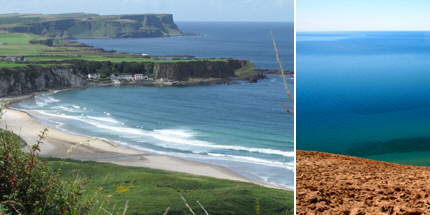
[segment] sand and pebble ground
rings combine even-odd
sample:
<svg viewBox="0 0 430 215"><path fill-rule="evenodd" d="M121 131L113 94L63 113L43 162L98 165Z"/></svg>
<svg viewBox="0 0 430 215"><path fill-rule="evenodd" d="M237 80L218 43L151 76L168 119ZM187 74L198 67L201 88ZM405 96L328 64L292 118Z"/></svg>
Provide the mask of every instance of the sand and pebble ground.
<svg viewBox="0 0 430 215"><path fill-rule="evenodd" d="M424 167L401 165L342 155L297 150L296 189L296 204L297 214L410 214L430 214L430 167Z"/></svg>

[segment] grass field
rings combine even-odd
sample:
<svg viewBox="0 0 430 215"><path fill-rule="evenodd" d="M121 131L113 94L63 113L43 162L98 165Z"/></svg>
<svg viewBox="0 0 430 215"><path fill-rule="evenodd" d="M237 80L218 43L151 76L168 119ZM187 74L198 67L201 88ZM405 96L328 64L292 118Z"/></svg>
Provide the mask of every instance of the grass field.
<svg viewBox="0 0 430 215"><path fill-rule="evenodd" d="M79 60L102 61L109 61L113 63L119 63L124 61L127 62L144 62L165 63L183 62L198 61L202 61L206 60L211 61L220 61L223 59L204 59L182 60L157 60L130 55L126 56L122 55L112 55L107 54L101 55L81 55L83 56L76 55L74 56L69 54L68 56L62 55L55 55L47 56L43 55L35 56L27 56L26 58L30 60L35 62L46 61L53 61L72 60L79 59Z"/></svg>
<svg viewBox="0 0 430 215"><path fill-rule="evenodd" d="M240 69L236 71L235 70L235 75L241 76L243 75L252 73L255 69L254 65L252 64L254 63L249 62L243 66L244 67Z"/></svg>
<svg viewBox="0 0 430 215"><path fill-rule="evenodd" d="M8 62L0 61L0 67L8 67L6 68L19 67L28 65L30 64L19 64L12 62Z"/></svg>
<svg viewBox="0 0 430 215"><path fill-rule="evenodd" d="M67 48L69 49L63 48L50 47L40 44L33 44L27 43L29 44L14 44L0 45L0 56L9 56L7 55L15 56L19 55L22 56L33 55L50 54L54 53L58 55L69 55L74 52L76 53L77 50L72 48Z"/></svg>
<svg viewBox="0 0 430 215"><path fill-rule="evenodd" d="M132 55L124 53L116 53L94 52L91 48L85 47L51 47L40 44L30 44L30 41L47 39L49 38L31 34L12 33L14 34L4 34L0 35L0 42L8 43L5 45L0 45L0 56L23 56L32 62L54 61L71 60L78 59L92 61L109 61L113 63L128 62L143 62L168 63L198 61L208 60L209 61L220 61L225 59L203 59L181 60L156 60L136 55ZM23 64L12 65L15 63L0 63L0 67L16 67L23 66ZM61 41L58 43L68 43L68 41Z"/></svg>
<svg viewBox="0 0 430 215"><path fill-rule="evenodd" d="M29 42L33 40L37 40L48 39L48 37L45 37L37 35L31 34L14 33L12 34L4 34L0 35L0 42L10 44L29 44Z"/></svg>
<svg viewBox="0 0 430 215"><path fill-rule="evenodd" d="M53 158L48 158L50 164L55 170L61 166L63 172L62 179L73 181L79 178L85 178L89 180L82 198L87 199L93 197L95 192L99 201L104 203L106 209L111 209L115 204L117 208L125 206L126 202L129 207L126 213L131 215L146 214L162 214L170 207L168 214L191 214L180 196L181 194L196 214L205 214L196 201L201 203L207 212L212 215L221 214L256 214L256 201L258 197L261 214L293 214L294 202L294 193L290 191L268 188L248 183L192 175L145 168L121 166L107 163L99 163L91 161L82 162L68 159L64 161Z"/></svg>

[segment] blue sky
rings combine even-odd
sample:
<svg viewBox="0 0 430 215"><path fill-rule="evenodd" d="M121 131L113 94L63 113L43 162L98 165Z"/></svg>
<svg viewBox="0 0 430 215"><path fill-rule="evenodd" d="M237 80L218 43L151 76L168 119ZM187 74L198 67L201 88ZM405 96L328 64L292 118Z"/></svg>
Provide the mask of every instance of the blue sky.
<svg viewBox="0 0 430 215"><path fill-rule="evenodd" d="M296 21L297 31L380 31L391 30L395 31L414 30L430 30L430 1L428 0L334 0L296 0Z"/></svg>
<svg viewBox="0 0 430 215"><path fill-rule="evenodd" d="M294 21L294 0L67 0L14 0L8 1L4 0L0 0L0 13L41 13L45 14L78 12L95 13L106 15L113 14L130 14L153 13L173 13L175 21L273 21L290 22Z"/></svg>

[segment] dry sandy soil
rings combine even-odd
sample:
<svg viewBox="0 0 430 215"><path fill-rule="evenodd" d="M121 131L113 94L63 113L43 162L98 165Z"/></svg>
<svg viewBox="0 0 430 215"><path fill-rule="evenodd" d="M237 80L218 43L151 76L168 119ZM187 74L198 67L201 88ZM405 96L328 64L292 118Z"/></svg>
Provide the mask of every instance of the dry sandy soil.
<svg viewBox="0 0 430 215"><path fill-rule="evenodd" d="M310 152L297 150L297 177L296 182L297 198L296 206L297 214L430 214L430 167L422 167L401 165L347 156L317 152Z"/></svg>

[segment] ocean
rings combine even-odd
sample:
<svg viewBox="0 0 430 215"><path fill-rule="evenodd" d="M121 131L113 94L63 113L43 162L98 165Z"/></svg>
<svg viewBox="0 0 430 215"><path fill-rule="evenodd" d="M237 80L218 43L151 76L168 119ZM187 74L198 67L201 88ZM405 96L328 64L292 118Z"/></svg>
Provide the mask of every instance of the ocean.
<svg viewBox="0 0 430 215"><path fill-rule="evenodd" d="M276 42L282 64L285 70L293 71L294 67L294 27L293 23L285 22L175 22L182 32L199 33L206 36L194 36L162 38L122 39L82 39L77 41L82 43L96 47L101 47L107 50L112 50L134 54L138 53L152 55L189 55L201 58L232 58L249 60L254 63L255 67L261 69L279 69L274 50L270 31L272 31Z"/></svg>
<svg viewBox="0 0 430 215"><path fill-rule="evenodd" d="M39 121L50 126L66 132L102 138L133 148L162 155L166 155L223 166L249 178L269 184L294 189L294 121L292 116L284 111L280 102L289 102L280 76L268 75L269 80L262 80L255 84L246 83L242 81L237 85L214 85L175 87L129 86L112 86L72 90L66 90L43 94L11 106L26 111L32 115ZM185 32L200 33L206 36L136 39L86 39L79 42L110 50L132 53L143 53L151 55L192 55L198 57L216 57L248 59L255 63L256 67L263 69L277 69L278 65L276 61L270 34L271 29L276 37L282 61L285 69L293 70L293 23L254 23L178 22L179 28ZM288 83L293 94L294 81L288 78Z"/></svg>
<svg viewBox="0 0 430 215"><path fill-rule="evenodd" d="M428 98L430 94L430 32L297 32L297 82L298 88L297 95L297 149L334 153L360 157L383 161L405 164L430 166L430 102Z"/></svg>

